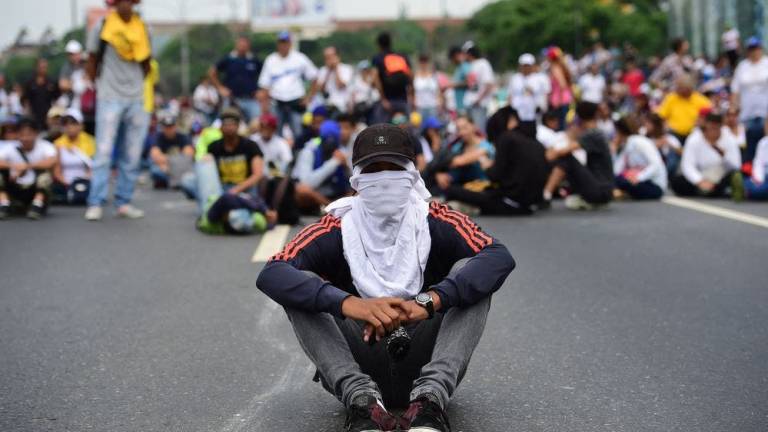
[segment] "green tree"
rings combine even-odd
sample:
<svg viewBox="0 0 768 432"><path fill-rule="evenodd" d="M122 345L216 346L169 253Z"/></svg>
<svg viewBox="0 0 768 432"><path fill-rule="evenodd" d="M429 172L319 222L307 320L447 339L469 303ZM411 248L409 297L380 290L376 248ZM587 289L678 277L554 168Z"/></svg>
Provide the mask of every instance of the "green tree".
<svg viewBox="0 0 768 432"><path fill-rule="evenodd" d="M645 54L663 51L666 34L666 16L652 0L629 1L607 0L549 0L545 2L533 2L526 0L503 0L485 6L470 19L467 28L476 35L476 41L498 67L508 68L515 66L515 59L523 52L538 53L541 49L551 45L557 45L578 55L596 39L608 44L628 42Z"/></svg>

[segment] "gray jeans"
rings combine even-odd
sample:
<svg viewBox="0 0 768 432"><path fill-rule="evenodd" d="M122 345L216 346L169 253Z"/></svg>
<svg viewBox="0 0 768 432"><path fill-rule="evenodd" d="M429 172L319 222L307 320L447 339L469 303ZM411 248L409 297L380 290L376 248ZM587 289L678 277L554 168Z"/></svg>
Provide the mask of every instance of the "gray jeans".
<svg viewBox="0 0 768 432"><path fill-rule="evenodd" d="M286 310L300 345L317 368L317 376L326 390L332 394L347 407L357 396L368 394L382 399L389 408L406 407L410 401L426 393L435 394L445 407L465 374L472 355L483 333L492 298L488 297L477 304L463 308L453 308L443 313L438 312L432 320L426 320L406 327L411 339L411 349L407 356L399 362L393 362L387 353L384 340L371 346L363 341L363 323L348 319L342 320L325 313L312 313L290 308ZM453 269L452 274L464 263L460 261Z"/></svg>

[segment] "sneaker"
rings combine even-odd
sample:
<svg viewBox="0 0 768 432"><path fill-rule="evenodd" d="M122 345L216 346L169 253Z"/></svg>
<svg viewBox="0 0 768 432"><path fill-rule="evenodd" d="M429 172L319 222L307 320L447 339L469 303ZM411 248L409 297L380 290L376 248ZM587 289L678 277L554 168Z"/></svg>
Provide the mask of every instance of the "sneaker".
<svg viewBox="0 0 768 432"><path fill-rule="evenodd" d="M33 220L40 220L43 216L45 211L44 207L36 204L32 204L26 214L26 218Z"/></svg>
<svg viewBox="0 0 768 432"><path fill-rule="evenodd" d="M450 425L446 414L440 405L436 402L437 398L430 395L425 395L411 402L409 407L401 418L400 427L402 431L419 432L450 432Z"/></svg>
<svg viewBox="0 0 768 432"><path fill-rule="evenodd" d="M97 206L89 206L86 211L84 218L89 221L97 221L101 220L103 215L103 211L101 207Z"/></svg>
<svg viewBox="0 0 768 432"><path fill-rule="evenodd" d="M0 205L0 220L2 220L7 219L10 215L10 206L8 205Z"/></svg>
<svg viewBox="0 0 768 432"><path fill-rule="evenodd" d="M740 202L744 201L745 197L745 190L743 176L741 172L735 172L731 177L731 197L734 202Z"/></svg>
<svg viewBox="0 0 768 432"><path fill-rule="evenodd" d="M396 418L386 411L381 402L373 396L365 395L356 398L348 409L344 432L380 432L395 431L397 426L397 422Z"/></svg>
<svg viewBox="0 0 768 432"><path fill-rule="evenodd" d="M580 195L569 195L565 200L564 204L565 204L566 208L573 210L592 210L594 207L583 199Z"/></svg>
<svg viewBox="0 0 768 432"><path fill-rule="evenodd" d="M134 219L144 218L144 211L137 208L129 204L126 204L121 206L117 209L116 216L121 218Z"/></svg>

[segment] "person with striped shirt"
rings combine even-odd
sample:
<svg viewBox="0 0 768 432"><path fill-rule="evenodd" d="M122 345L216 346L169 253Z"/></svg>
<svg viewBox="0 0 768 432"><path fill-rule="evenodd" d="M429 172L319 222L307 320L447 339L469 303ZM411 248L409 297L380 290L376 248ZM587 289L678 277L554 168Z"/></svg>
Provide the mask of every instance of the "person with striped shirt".
<svg viewBox="0 0 768 432"><path fill-rule="evenodd" d="M415 431L450 431L445 408L467 369L472 354L483 332L493 293L499 289L516 264L505 246L481 229L466 216L442 204L427 202L430 196L414 164L414 148L407 133L393 125L381 124L364 129L354 142L350 184L357 194L329 204L326 217L304 229L265 265L255 285L285 309L302 348L317 368L316 379L348 408L345 431L388 431L397 429ZM405 333L410 339L410 350L398 359L389 348L392 333ZM407 408L402 417L396 419L384 406Z"/></svg>

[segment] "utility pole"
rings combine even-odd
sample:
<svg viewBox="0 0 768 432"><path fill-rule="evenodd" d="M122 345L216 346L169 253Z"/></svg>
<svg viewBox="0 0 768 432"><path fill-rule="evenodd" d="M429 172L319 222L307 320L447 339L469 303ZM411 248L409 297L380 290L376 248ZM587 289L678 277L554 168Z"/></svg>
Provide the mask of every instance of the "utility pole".
<svg viewBox="0 0 768 432"><path fill-rule="evenodd" d="M181 88L183 96L188 96L190 91L190 70L189 59L190 55L189 48L189 27L187 19L187 0L179 0L180 12L180 16L183 30L181 37Z"/></svg>
<svg viewBox="0 0 768 432"><path fill-rule="evenodd" d="M78 11L77 0L72 0L70 1L71 11L71 25L73 29L78 27Z"/></svg>

